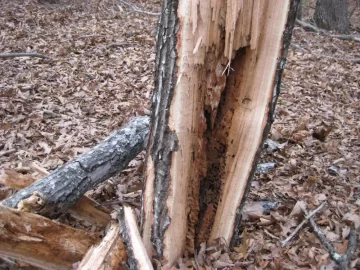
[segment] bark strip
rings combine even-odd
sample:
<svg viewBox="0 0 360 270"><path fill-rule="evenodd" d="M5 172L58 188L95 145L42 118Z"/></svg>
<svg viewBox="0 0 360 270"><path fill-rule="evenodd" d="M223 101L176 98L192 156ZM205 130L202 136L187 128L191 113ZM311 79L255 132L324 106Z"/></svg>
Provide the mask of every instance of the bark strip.
<svg viewBox="0 0 360 270"><path fill-rule="evenodd" d="M41 216L34 214L20 211L6 207L0 205L0 255L10 257L44 269L70 269L74 263L80 261L90 246L95 244L98 240L98 235L93 233L88 232L57 223Z"/></svg>
<svg viewBox="0 0 360 270"><path fill-rule="evenodd" d="M41 215L52 217L57 216L65 211L81 198L84 193L117 173L122 171L135 156L143 150L149 131L149 121L148 117L138 117L131 120L126 127L112 134L104 141L88 152L83 154L73 161L68 163L57 169L48 176L24 189L18 192L9 198L1 202L1 204L7 206L15 208L25 209L30 212L35 212Z"/></svg>

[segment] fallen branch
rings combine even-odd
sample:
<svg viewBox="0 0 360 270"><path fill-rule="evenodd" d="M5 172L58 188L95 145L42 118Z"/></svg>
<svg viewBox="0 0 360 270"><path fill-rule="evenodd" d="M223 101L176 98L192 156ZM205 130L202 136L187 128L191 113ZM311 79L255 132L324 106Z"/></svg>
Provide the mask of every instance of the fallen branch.
<svg viewBox="0 0 360 270"><path fill-rule="evenodd" d="M350 35L337 35L331 34L324 30L320 29L313 25L309 23L296 19L296 23L302 27L307 31L310 31L318 33L322 35L326 36L343 40L348 40L353 41L360 42L360 36Z"/></svg>
<svg viewBox="0 0 360 270"><path fill-rule="evenodd" d="M310 221L310 223L313 229L314 233L318 238L323 245L325 246L329 253L332 260L333 260L339 265L339 269L341 270L345 270L347 269L351 259L352 255L356 250L357 246L357 236L356 229L353 227L350 229L348 247L347 250L345 254L341 254L336 252L334 247L330 241L329 241L321 230L318 226L313 218L311 216ZM308 212L304 209L301 210L306 214Z"/></svg>
<svg viewBox="0 0 360 270"><path fill-rule="evenodd" d="M325 206L326 206L326 202L325 202L322 204L317 208L313 211L309 213L307 213L303 220L289 236L283 241L281 241L281 246L284 247L288 244L288 243L302 228L313 216L322 211Z"/></svg>
<svg viewBox="0 0 360 270"><path fill-rule="evenodd" d="M58 223L38 215L17 210L5 207L0 205L0 255L16 259L44 269L70 269L73 263L80 261L90 246L96 244L98 238L97 234L77 229L64 225Z"/></svg>
<svg viewBox="0 0 360 270"><path fill-rule="evenodd" d="M98 246L90 248L80 264L77 269L80 270L95 270L106 269L119 270L126 269L122 266L127 260L127 255L123 241L120 235L120 231L119 224L112 224L107 232L106 236L102 240Z"/></svg>
<svg viewBox="0 0 360 270"><path fill-rule="evenodd" d="M130 121L126 127L114 133L104 141L88 152L83 154L73 161L68 163L57 169L48 176L40 180L28 187L18 192L0 204L14 208L25 209L30 212L35 212L45 216L56 216L65 211L81 198L84 193L124 169L135 156L144 149L144 145L149 132L149 117L136 117Z"/></svg>
<svg viewBox="0 0 360 270"><path fill-rule="evenodd" d="M136 219L135 214L132 208L128 206L124 206L120 208L118 218L120 225L120 232L124 240L126 246L128 257L128 269L153 270L152 264L149 258L138 229L138 225Z"/></svg>
<svg viewBox="0 0 360 270"><path fill-rule="evenodd" d="M109 212L106 208L102 208L96 207L97 202L91 199L84 195L81 199L71 206L68 212L78 219L86 221L93 225L104 228L107 226L110 221L110 217ZM0 182L9 187L16 190L20 189L25 188L36 182L36 179L28 175L23 175L23 174L8 170L4 170L0 177ZM34 162L30 164L30 167L45 176L51 174L43 168ZM28 210L26 209L18 209L21 210Z"/></svg>
<svg viewBox="0 0 360 270"><path fill-rule="evenodd" d="M158 16L162 13L157 13L141 10L136 6L133 4L127 2L123 0L119 0L119 2L131 8L134 12L146 14L147 15Z"/></svg>
<svg viewBox="0 0 360 270"><path fill-rule="evenodd" d="M34 57L47 59L51 59L51 57L38 53L7 53L3 54L0 54L0 58L7 58L24 57Z"/></svg>

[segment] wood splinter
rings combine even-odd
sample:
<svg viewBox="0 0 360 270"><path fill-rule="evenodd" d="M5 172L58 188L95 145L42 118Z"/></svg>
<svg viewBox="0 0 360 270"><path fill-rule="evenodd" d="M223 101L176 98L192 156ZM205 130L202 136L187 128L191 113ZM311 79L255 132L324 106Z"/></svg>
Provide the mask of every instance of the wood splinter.
<svg viewBox="0 0 360 270"><path fill-rule="evenodd" d="M106 235L98 246L90 248L80 264L77 269L80 270L99 270L108 269L117 270L121 270L125 269L123 266L127 259L127 253L122 239L120 235L120 228L118 223L113 223L108 230Z"/></svg>
<svg viewBox="0 0 360 270"><path fill-rule="evenodd" d="M134 211L131 207L127 206L122 206L119 211L118 218L120 225L120 231L125 243L127 251L128 257L128 269L148 270L152 270L154 269L148 255L139 232L138 227L138 223Z"/></svg>

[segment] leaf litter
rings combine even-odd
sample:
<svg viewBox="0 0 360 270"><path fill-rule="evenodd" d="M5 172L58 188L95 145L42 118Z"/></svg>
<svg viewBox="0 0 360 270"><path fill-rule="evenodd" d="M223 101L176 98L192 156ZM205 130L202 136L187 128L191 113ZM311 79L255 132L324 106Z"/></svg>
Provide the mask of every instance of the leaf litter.
<svg viewBox="0 0 360 270"><path fill-rule="evenodd" d="M0 52L36 52L48 55L51 59L29 58L0 59L0 167L1 173L0 200L10 196L14 191L44 176L40 171L51 171L89 149L133 116L148 113L153 87L156 17L132 12L110 0L60 1L56 4L42 3L35 1L0 1ZM360 227L360 65L343 59L360 58L359 44L352 41L344 41L307 32L296 25L282 82L282 90L277 107L275 121L268 139L268 151L263 151L260 163L277 164L271 170L255 175L241 227L241 240L231 252L221 240L209 247L204 242L193 258L179 260L178 269L336 269L328 253L306 224L285 248L281 244L303 219L299 206L311 210L328 201L327 209L316 216L316 221L338 252L346 252L350 226ZM141 191L141 180L144 152L121 174L87 193L99 202L120 201L128 200L139 206ZM161 3L157 0L147 1L136 1L136 5L143 10L159 12ZM360 252L358 248L351 264L352 269L360 268ZM65 214L60 220L70 225L79 222ZM352 31L360 31L358 19ZM275 203L267 209L263 202ZM353 18L360 18L357 11Z"/></svg>

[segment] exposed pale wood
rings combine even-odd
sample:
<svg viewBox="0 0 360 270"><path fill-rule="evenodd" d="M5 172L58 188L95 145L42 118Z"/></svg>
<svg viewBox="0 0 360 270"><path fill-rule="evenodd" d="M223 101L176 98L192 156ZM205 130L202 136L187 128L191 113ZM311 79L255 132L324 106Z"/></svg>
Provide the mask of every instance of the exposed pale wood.
<svg viewBox="0 0 360 270"><path fill-rule="evenodd" d="M106 236L102 240L98 246L92 247L89 250L78 267L77 270L107 270L105 269L119 270L126 269L122 266L127 260L127 254L123 242L122 238L120 236L120 231L119 224L115 223L109 227Z"/></svg>
<svg viewBox="0 0 360 270"><path fill-rule="evenodd" d="M147 156L143 204L142 235L149 257L153 254L153 247L165 270L171 268L185 251L192 253L201 242L221 237L232 244L237 238L242 206L248 191L261 147L271 125L274 108L279 92L279 85L294 22L298 0L226 0L197 1L183 0L164 0L163 5L167 11L162 13L158 35L156 67L156 91L153 96L152 123Z"/></svg>
<svg viewBox="0 0 360 270"><path fill-rule="evenodd" d="M101 143L89 151L83 154L74 160L57 169L49 175L28 187L21 190L9 198L1 202L2 205L21 209L25 209L30 212L35 212L45 216L57 216L66 210L82 197L84 193L98 184L119 172L123 170L136 155L143 150L146 142L149 130L149 121L148 117L136 117L129 121L127 126L114 133Z"/></svg>
<svg viewBox="0 0 360 270"><path fill-rule="evenodd" d="M0 255L10 257L44 269L70 269L73 263L80 261L90 246L96 244L99 238L97 234L84 231L60 224L38 215L24 212L2 206L0 206Z"/></svg>
<svg viewBox="0 0 360 270"><path fill-rule="evenodd" d="M262 32L256 50L245 49L244 55L239 55L234 62L234 71L228 78L228 90L232 93L229 97L228 105L234 110L230 125L229 135L227 139L227 149L225 161L226 166L223 181L225 182L209 240L214 240L221 237L230 244L237 225L236 218L238 214L240 205L244 199L249 181L254 171L256 159L263 142L264 135L271 111L272 102L278 87L277 83L274 79L277 75L278 68L283 66L285 61L282 57L283 36L286 29L286 24L290 8L290 1L269 0L263 16Z"/></svg>
<svg viewBox="0 0 360 270"><path fill-rule="evenodd" d="M120 226L120 231L125 243L128 259L128 265L127 265L129 269L148 270L153 270L152 264L149 258L138 229L138 223L134 211L131 207L127 206L123 206L119 211L119 215L118 215Z"/></svg>

